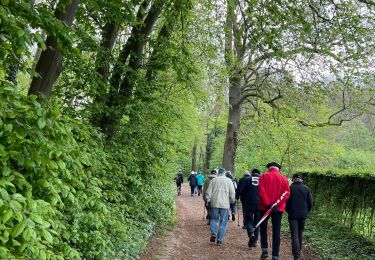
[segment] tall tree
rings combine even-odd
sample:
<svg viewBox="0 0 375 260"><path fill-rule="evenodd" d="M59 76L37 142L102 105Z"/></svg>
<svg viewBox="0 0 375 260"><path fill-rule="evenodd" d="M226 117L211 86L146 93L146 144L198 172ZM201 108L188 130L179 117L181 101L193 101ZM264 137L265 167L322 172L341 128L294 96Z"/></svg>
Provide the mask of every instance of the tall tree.
<svg viewBox="0 0 375 260"><path fill-rule="evenodd" d="M34 94L43 94L48 97L52 91L53 85L61 72L62 66L62 54L55 36L49 35L44 43L47 47L41 54L35 70L39 75L38 77L34 77L31 83L28 93L29 95ZM58 2L54 16L59 20L65 23L70 27L73 23L75 11L76 11L80 0L71 0L67 5L66 1L62 0Z"/></svg>
<svg viewBox="0 0 375 260"><path fill-rule="evenodd" d="M312 93L325 93L326 97L344 89L345 94L341 99L342 107L328 115L328 124L340 124L341 120L345 120L352 118L348 111L358 109L359 100L349 105L350 101L347 94L356 88L330 83L348 80L350 74L355 74L357 85L365 86L363 79L371 72L367 69L371 62L374 49L370 42L374 21L368 17L375 15L373 9L364 3L354 1L337 3L330 1L290 1L286 2L252 1L241 2L228 0L225 30L225 48L229 87L229 108L227 134L224 150L223 164L226 168L233 169L240 125L241 109L243 103L248 102L252 103L260 101L269 105L274 109L280 109L281 101L292 92L306 90ZM303 120L299 120L302 125L315 125ZM296 102L291 101L288 105L295 106Z"/></svg>

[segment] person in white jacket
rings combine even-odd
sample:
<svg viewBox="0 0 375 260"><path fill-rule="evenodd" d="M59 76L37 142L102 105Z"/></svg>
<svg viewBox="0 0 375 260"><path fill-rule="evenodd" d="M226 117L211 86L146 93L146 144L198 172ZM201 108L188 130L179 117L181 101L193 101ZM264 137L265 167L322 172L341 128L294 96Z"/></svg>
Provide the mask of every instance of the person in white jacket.
<svg viewBox="0 0 375 260"><path fill-rule="evenodd" d="M219 247L222 244L224 236L226 232L226 226L227 226L230 203L235 203L235 190L233 184L231 180L225 176L225 168L220 168L218 172L218 177L214 178L210 183L207 190L205 195L210 207L210 227L211 233L210 242L216 242Z"/></svg>

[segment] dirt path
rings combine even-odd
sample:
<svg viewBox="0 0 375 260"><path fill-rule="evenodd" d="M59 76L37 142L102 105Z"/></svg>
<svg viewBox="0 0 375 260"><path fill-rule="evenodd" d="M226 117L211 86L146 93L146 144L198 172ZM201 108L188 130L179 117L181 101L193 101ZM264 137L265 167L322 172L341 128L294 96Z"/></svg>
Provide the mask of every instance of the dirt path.
<svg viewBox="0 0 375 260"><path fill-rule="evenodd" d="M207 219L203 219L204 214L202 197L195 196L191 197L189 185L184 184L182 188L182 195L177 197L176 201L177 207L177 214L176 225L163 236L156 236L151 239L147 251L139 257L142 260L155 260L157 259L168 260L205 259L203 260L218 259L229 259L233 260L240 259L259 259L261 252L259 240L256 248L249 248L247 245L248 239L246 230L242 229L242 210L240 213L240 227L238 227L238 222L229 221L227 227L227 232L225 236L223 245L219 247L209 241L210 233ZM293 259L291 252L290 238L283 237L281 241L280 259ZM303 251L302 260L308 260L317 259ZM271 256L271 249L269 253Z"/></svg>

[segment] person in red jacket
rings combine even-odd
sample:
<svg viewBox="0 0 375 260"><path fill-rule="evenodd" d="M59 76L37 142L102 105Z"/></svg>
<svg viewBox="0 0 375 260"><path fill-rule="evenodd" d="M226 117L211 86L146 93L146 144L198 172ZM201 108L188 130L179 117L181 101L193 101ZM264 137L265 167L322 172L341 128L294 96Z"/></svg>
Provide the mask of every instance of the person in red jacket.
<svg viewBox="0 0 375 260"><path fill-rule="evenodd" d="M262 251L261 259L264 259L268 257L268 243L267 232L268 220L271 216L272 222L272 260L279 260L280 240L280 234L282 215L286 208L286 202L290 195L290 189L288 179L280 173L281 165L275 162L271 162L266 165L268 171L260 176L258 189L260 201L259 202L260 217L262 218L265 213L280 197L286 190L288 192L282 201L276 206L272 208L272 212L260 226L261 245Z"/></svg>

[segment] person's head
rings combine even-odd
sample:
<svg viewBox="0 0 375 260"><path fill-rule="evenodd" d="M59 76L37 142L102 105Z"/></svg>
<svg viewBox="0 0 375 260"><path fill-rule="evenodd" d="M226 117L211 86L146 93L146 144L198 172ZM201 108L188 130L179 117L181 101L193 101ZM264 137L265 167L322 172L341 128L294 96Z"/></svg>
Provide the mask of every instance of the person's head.
<svg viewBox="0 0 375 260"><path fill-rule="evenodd" d="M260 171L257 169L255 168L251 170L251 176L256 177L260 176Z"/></svg>
<svg viewBox="0 0 375 260"><path fill-rule="evenodd" d="M303 182L302 175L300 174L294 174L292 177L292 182L294 183Z"/></svg>
<svg viewBox="0 0 375 260"><path fill-rule="evenodd" d="M249 171L245 171L244 174L244 176L250 176L250 172Z"/></svg>
<svg viewBox="0 0 375 260"><path fill-rule="evenodd" d="M212 169L214 170L211 170L211 174L213 175L217 175L217 173L216 169Z"/></svg>
<svg viewBox="0 0 375 260"><path fill-rule="evenodd" d="M226 171L225 176L229 178L233 178L232 173L231 175L231 171Z"/></svg>
<svg viewBox="0 0 375 260"><path fill-rule="evenodd" d="M225 173L225 168L221 168L223 167L219 168L218 173L218 175L224 175Z"/></svg>
<svg viewBox="0 0 375 260"><path fill-rule="evenodd" d="M271 162L266 165L266 166L268 169L275 168L281 169L281 165L279 163L275 162Z"/></svg>
<svg viewBox="0 0 375 260"><path fill-rule="evenodd" d="M194 170L193 172L192 170L191 174L195 174Z"/></svg>

